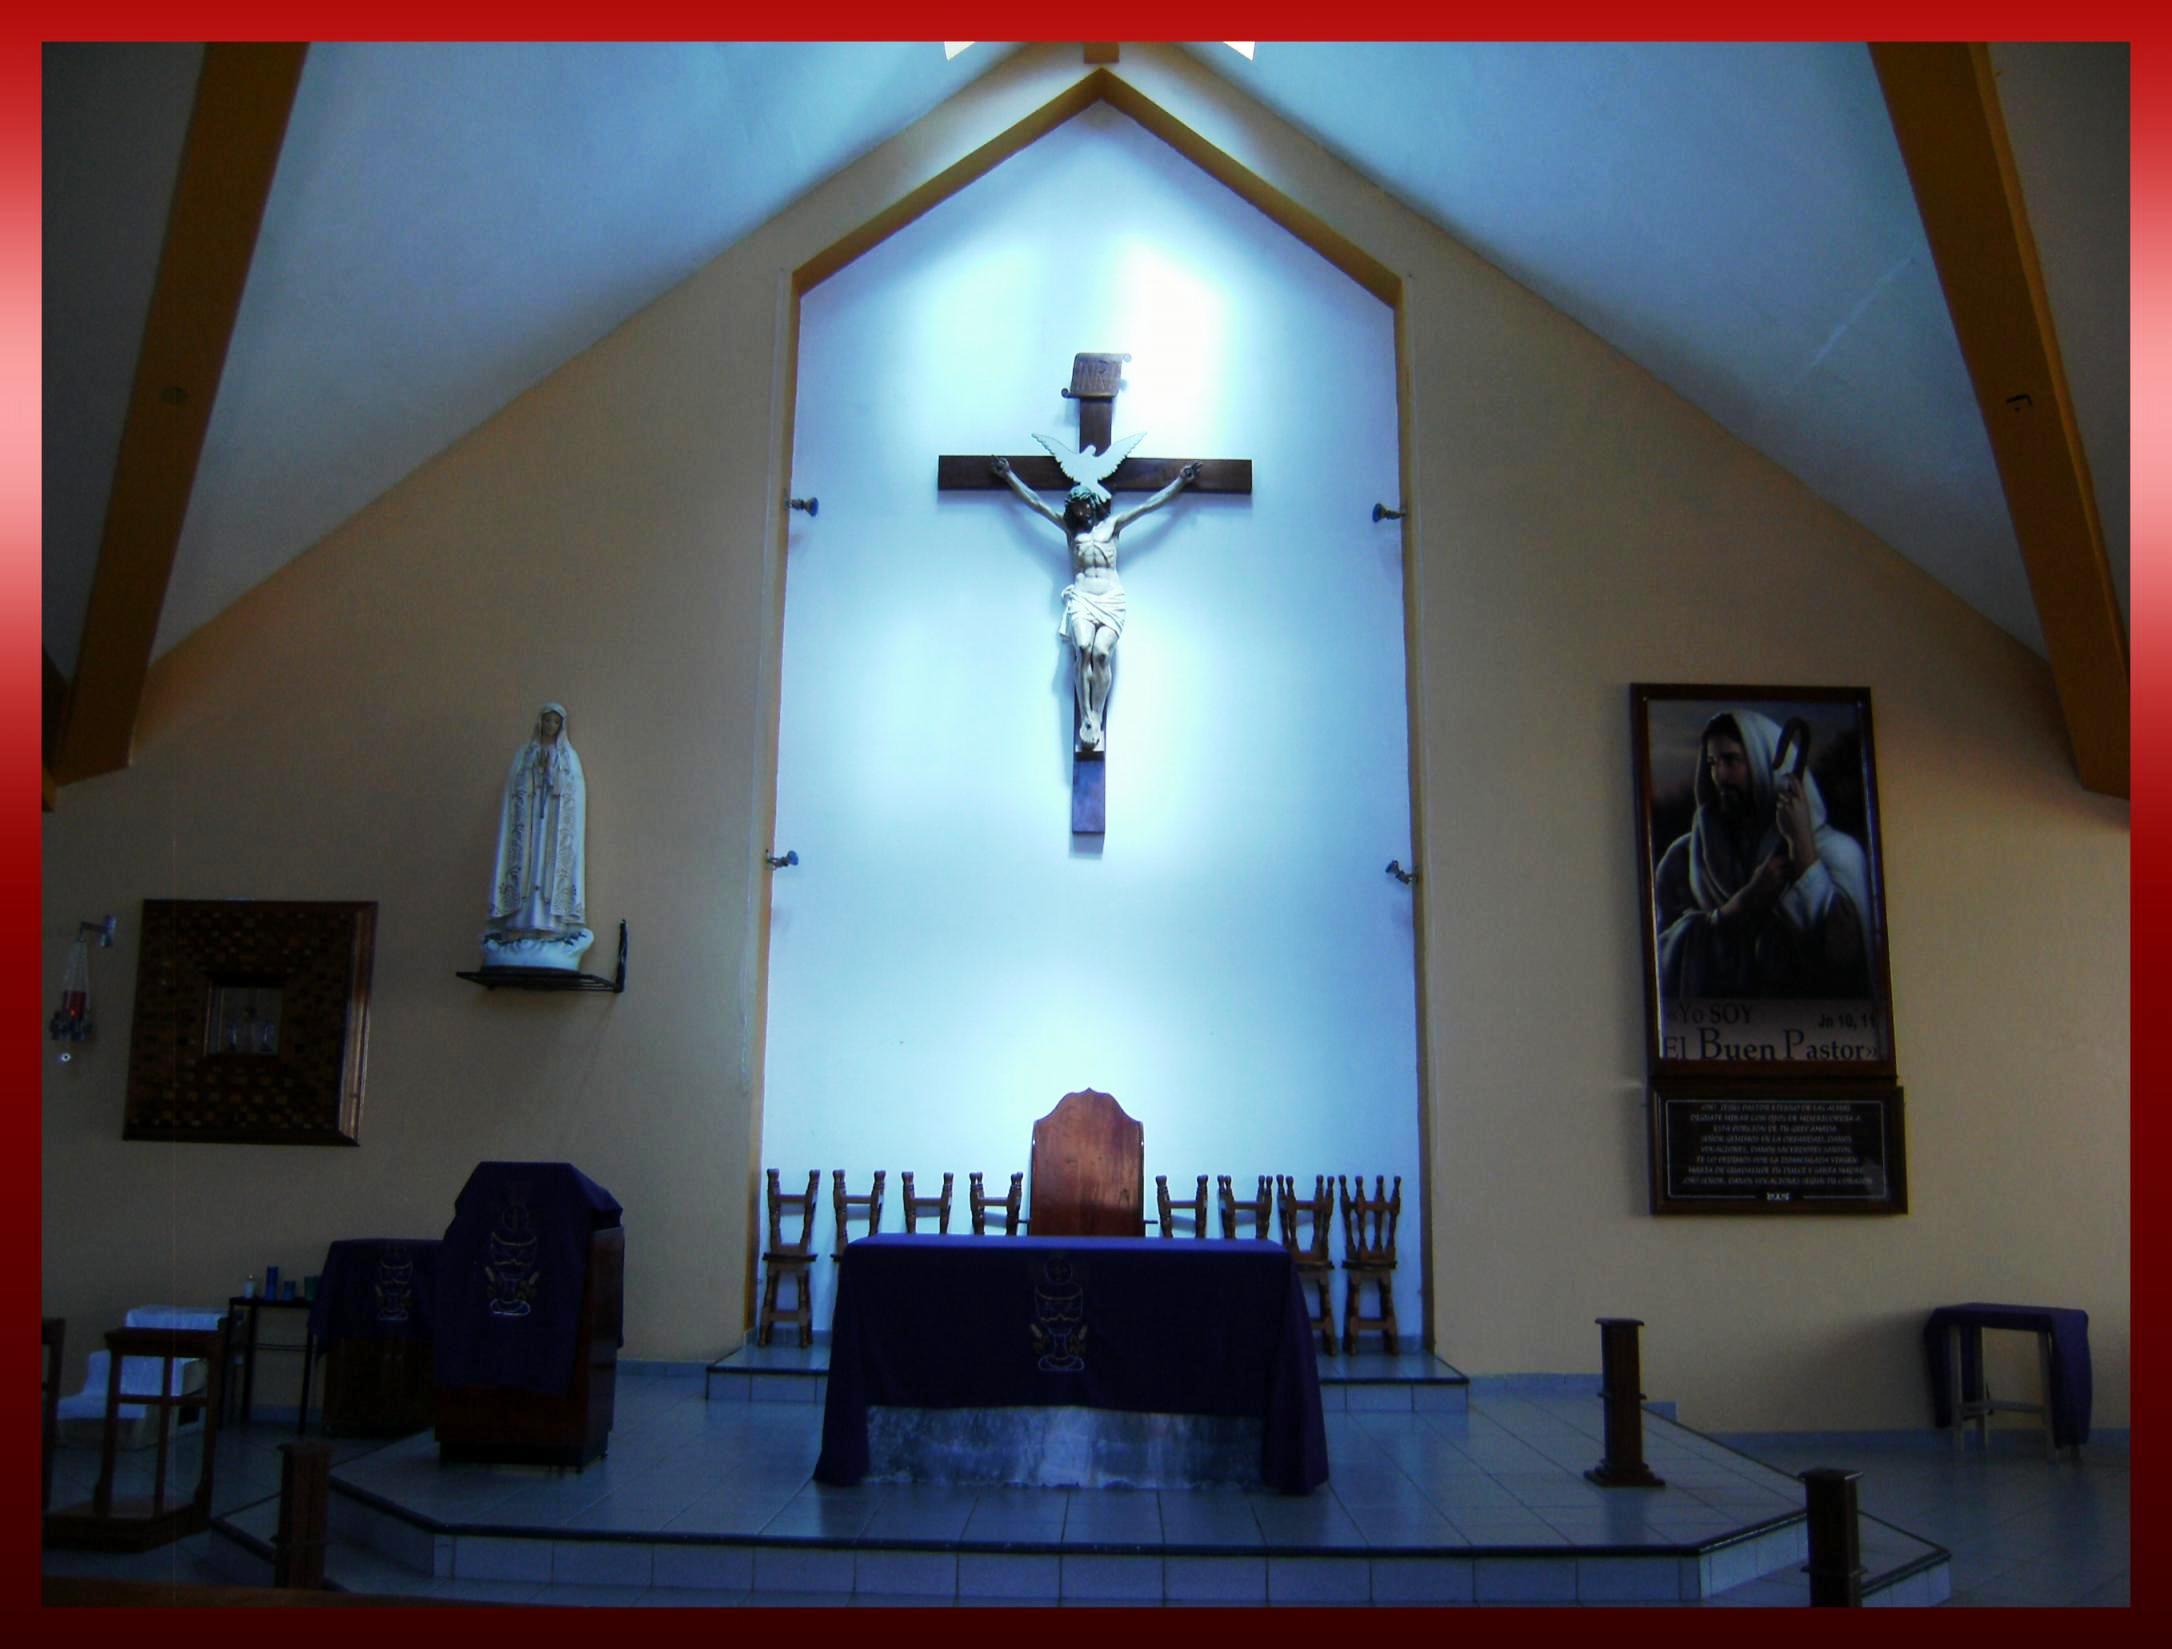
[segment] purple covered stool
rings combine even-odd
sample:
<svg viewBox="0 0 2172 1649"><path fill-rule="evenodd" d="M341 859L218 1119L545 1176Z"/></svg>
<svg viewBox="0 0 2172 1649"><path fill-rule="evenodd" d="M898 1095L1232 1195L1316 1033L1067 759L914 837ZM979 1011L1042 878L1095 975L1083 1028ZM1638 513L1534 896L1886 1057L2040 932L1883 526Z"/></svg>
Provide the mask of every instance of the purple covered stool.
<svg viewBox="0 0 2172 1649"><path fill-rule="evenodd" d="M1988 1447L1988 1417L1994 1412L2018 1412L2042 1416L2049 1455L2055 1459L2061 1447L2073 1449L2076 1460L2089 1432L2092 1398L2092 1378L2085 1310L1972 1302L1937 1308L1930 1314L1924 1333L1936 1425L1953 1427L1955 1445L1959 1448L1967 1421L1976 1421L1980 1441ZM1992 1399L1983 1367L1982 1332L1987 1328L2037 1335L2043 1399L2040 1404Z"/></svg>

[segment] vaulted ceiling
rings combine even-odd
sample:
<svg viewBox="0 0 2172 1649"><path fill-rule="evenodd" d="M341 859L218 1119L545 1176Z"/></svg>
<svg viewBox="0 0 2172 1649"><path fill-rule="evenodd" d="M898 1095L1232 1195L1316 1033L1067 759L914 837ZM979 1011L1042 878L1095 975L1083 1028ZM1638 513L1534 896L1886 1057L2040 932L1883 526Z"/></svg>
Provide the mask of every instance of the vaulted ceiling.
<svg viewBox="0 0 2172 1649"><path fill-rule="evenodd" d="M2016 464L1986 429L1983 343L2016 326L1942 285L1920 154L1896 139L1896 119L1950 124L1938 93L1896 91L1890 66L1861 45L1262 44L1252 62L1212 43L1186 48L1405 203L1601 336L2037 652L2049 650L2068 696L2059 627L2044 621L2040 540L2075 533L2075 507L2048 530L2009 504ZM805 192L1018 49L982 44L951 61L925 43L313 45L302 64L268 192L182 517L149 653L163 653L409 473ZM205 49L169 44L45 47L44 644L61 677L76 675L143 353ZM2021 198L2077 453L2066 471L2094 508L2110 583L2091 646L2115 649L2123 700L2128 539L2128 57L2118 44L1995 46L1988 60L2012 153L2007 195ZM1945 232L1976 263L1984 211Z"/></svg>

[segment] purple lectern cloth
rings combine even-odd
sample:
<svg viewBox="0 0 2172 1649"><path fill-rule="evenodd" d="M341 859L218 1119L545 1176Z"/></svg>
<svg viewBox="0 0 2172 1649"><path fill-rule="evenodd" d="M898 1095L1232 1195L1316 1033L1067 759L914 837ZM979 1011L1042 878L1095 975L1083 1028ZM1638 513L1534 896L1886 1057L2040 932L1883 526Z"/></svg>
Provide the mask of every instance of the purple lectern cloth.
<svg viewBox="0 0 2172 1649"><path fill-rule="evenodd" d="M475 1168L458 1198L438 1258L435 1367L438 1388L511 1387L551 1396L571 1391L591 1233L621 1225L621 1206L611 1194L568 1163L484 1161ZM621 1323L602 1325L614 1345L621 1344Z"/></svg>
<svg viewBox="0 0 2172 1649"><path fill-rule="evenodd" d="M848 1244L840 1266L818 1482L854 1484L868 1471L867 1410L871 1404L943 1408L1075 1405L1142 1412L1262 1418L1262 1480L1286 1493L1307 1493L1329 1475L1315 1346L1292 1258L1279 1244L1258 1240L908 1236L872 1236Z"/></svg>
<svg viewBox="0 0 2172 1649"><path fill-rule="evenodd" d="M342 1239L329 1245L322 1268L317 1295L309 1311L309 1330L322 1351L345 1339L430 1341L433 1331L439 1239Z"/></svg>
<svg viewBox="0 0 2172 1649"><path fill-rule="evenodd" d="M2085 1310L1972 1302L1934 1309L1925 1326L1924 1337L1933 1395L1934 1423L1941 1428L1953 1424L1948 1399L1948 1325L1961 1327L1963 1400L1979 1399L1983 1391L1980 1335L1969 1330L1989 1328L2052 1334L2049 1403L2056 1447L2078 1446L2088 1441L2093 1400L2093 1379L2087 1333L2088 1319Z"/></svg>

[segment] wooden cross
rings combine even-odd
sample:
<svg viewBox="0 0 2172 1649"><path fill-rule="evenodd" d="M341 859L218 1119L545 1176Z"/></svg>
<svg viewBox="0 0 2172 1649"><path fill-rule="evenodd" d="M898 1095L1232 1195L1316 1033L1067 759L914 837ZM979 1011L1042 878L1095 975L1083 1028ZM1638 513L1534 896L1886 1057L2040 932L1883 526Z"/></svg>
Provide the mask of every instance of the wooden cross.
<svg viewBox="0 0 2172 1649"><path fill-rule="evenodd" d="M1156 492L1174 480L1187 463L1197 463L1198 471L1187 491L1248 494L1253 490L1250 459L1197 459L1130 456L1100 483L1110 492ZM1079 403L1077 449L1107 453L1112 439L1114 402L1121 386L1121 370L1128 353L1077 353L1070 383L1062 395ZM1075 835L1105 833L1105 751L1074 750L1071 829ZM939 455L937 483L939 491L1008 490L992 469L989 454ZM1072 482L1052 455L1039 453L1009 456L1007 462L1017 478L1036 491L1068 491Z"/></svg>

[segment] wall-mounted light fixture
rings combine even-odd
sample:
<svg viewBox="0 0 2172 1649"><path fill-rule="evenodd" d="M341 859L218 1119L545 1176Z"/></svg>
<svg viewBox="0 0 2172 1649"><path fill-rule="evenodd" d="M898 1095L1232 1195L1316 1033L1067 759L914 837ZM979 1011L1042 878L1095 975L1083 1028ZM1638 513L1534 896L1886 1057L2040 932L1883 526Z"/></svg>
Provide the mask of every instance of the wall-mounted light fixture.
<svg viewBox="0 0 2172 1649"><path fill-rule="evenodd" d="M1415 867L1407 871L1401 867L1398 860L1391 859L1385 868L1385 873L1407 886L1415 882L1420 874Z"/></svg>
<svg viewBox="0 0 2172 1649"><path fill-rule="evenodd" d="M779 856L773 853L765 853L764 858L769 867L778 869L795 866L800 862L796 850L788 850L785 855Z"/></svg>
<svg viewBox="0 0 2172 1649"><path fill-rule="evenodd" d="M49 1038L64 1045L57 1056L58 1063L71 1063L73 1056L72 1045L90 1039L94 1030L90 1010L89 948L94 937L101 949L112 946L118 918L110 914L98 922L80 921L62 977L59 1005L49 1023Z"/></svg>

